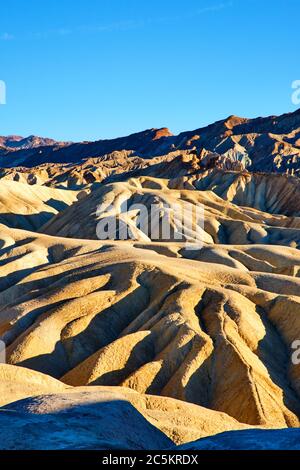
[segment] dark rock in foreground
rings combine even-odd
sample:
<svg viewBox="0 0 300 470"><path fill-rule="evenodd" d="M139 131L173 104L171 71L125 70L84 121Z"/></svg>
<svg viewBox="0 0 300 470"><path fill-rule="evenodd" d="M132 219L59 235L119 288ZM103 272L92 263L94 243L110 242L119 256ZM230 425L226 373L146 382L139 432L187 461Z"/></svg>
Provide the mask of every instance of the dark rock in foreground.
<svg viewBox="0 0 300 470"><path fill-rule="evenodd" d="M97 450L116 449L131 449L135 450L154 449L161 449L170 447L173 443L164 434L153 426L128 402L120 400L104 400L96 403L86 399L83 404L82 400L88 394L52 395L22 400L0 410L0 428L6 432L2 432L0 443L0 450L44 450L93 449Z"/></svg>
<svg viewBox="0 0 300 470"><path fill-rule="evenodd" d="M295 429L267 430L252 429L237 431L230 431L206 438L177 447L177 450L259 450L300 450L300 428Z"/></svg>

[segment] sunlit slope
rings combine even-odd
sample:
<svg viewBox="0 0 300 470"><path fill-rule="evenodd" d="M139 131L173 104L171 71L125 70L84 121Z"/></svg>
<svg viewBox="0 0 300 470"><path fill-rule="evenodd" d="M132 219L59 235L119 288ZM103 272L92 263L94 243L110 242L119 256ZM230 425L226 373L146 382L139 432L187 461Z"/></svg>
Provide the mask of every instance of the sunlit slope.
<svg viewBox="0 0 300 470"><path fill-rule="evenodd" d="M165 222L169 228L168 241L200 242L215 244L253 244L257 243L297 247L300 243L300 218L264 212L260 209L246 207L246 201L238 205L217 195L212 184L206 189L197 188L203 182L200 176L175 179L163 179L146 177L132 178L127 181L105 185L96 190L60 213L41 228L40 231L52 235L75 238L97 239L99 235L97 229L99 222L109 221L113 216L123 226L127 227L131 238L138 241L167 241L162 235L162 227ZM121 236L116 231L116 236L111 237L117 239ZM184 226L188 230L181 230ZM159 213L159 217L154 217Z"/></svg>

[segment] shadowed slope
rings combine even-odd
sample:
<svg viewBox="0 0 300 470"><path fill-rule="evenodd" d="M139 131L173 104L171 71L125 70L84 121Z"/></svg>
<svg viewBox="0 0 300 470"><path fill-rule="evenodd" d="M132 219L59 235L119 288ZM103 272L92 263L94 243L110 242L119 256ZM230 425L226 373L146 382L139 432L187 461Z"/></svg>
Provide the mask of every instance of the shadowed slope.
<svg viewBox="0 0 300 470"><path fill-rule="evenodd" d="M255 174L235 172L225 172L213 170L208 171L170 181L169 187L176 189L185 189L201 191L213 191L225 200L241 206L245 206L249 207L272 214L279 214L296 217L300 215L300 183L299 178L291 176L279 175Z"/></svg>
<svg viewBox="0 0 300 470"><path fill-rule="evenodd" d="M21 450L104 449L133 449L137 450L166 448L172 446L172 441L151 424L127 401L114 399L111 395L107 394L96 401L91 397L81 393L69 395L57 396L52 395L24 400L8 406L0 411L0 424L6 430L1 439L0 449L9 450Z"/></svg>

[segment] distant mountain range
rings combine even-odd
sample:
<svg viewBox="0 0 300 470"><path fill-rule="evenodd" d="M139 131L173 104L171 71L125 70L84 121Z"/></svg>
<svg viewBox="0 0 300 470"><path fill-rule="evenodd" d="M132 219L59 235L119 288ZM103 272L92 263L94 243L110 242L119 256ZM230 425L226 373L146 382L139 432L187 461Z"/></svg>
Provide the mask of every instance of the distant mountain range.
<svg viewBox="0 0 300 470"><path fill-rule="evenodd" d="M46 146L58 146L56 145L63 146L71 143L58 142L52 139L48 138L44 138L32 135L25 138L21 136L12 135L10 136L0 136L0 146L1 152L8 152L29 149Z"/></svg>
<svg viewBox="0 0 300 470"><path fill-rule="evenodd" d="M254 171L286 173L287 172L300 173L300 109L294 112L276 116L262 117L250 119L232 116L196 130L183 132L178 135L174 135L166 128L147 130L124 137L114 139L75 143L69 142L58 142L51 139L33 136L25 138L17 136L0 137L0 167L5 168L11 168L21 166L29 168L46 163L79 163L88 158L102 157L115 151L130 151L132 155L144 158L149 158L167 154L179 150L189 150L198 153L203 149L223 155L231 149L237 152L246 153L251 160L250 170Z"/></svg>

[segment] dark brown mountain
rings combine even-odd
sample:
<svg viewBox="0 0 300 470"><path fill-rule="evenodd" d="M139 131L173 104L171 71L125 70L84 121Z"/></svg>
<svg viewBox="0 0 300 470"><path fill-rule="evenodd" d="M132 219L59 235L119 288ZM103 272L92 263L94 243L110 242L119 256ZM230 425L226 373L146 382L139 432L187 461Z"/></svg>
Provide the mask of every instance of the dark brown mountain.
<svg viewBox="0 0 300 470"><path fill-rule="evenodd" d="M32 135L27 137L24 137L12 135L6 137L0 136L0 147L2 147L2 152L9 152L13 151L26 150L46 146L65 146L71 144L66 142L58 142L54 140L49 138L45 138Z"/></svg>
<svg viewBox="0 0 300 470"><path fill-rule="evenodd" d="M285 173L292 172L296 174L300 172L300 109L293 113L289 113L278 116L261 117L254 119L249 119L232 116L202 128L191 131L183 132L175 137L167 128L157 129L151 129L124 137L108 140L101 140L93 142L69 143L63 143L32 136L26 139L16 137L0 138L0 166L4 168L21 166L26 167L31 167L46 163L79 163L88 158L99 158L116 151L126 151L135 156L147 159L180 150L193 150L198 154L203 149L223 155L232 150L240 154L247 154L251 161L250 170L256 171Z"/></svg>

